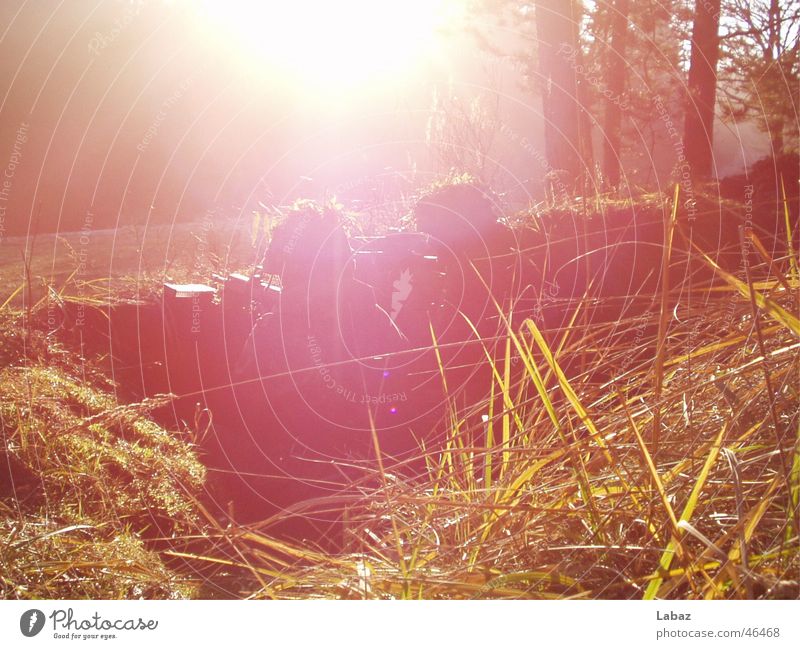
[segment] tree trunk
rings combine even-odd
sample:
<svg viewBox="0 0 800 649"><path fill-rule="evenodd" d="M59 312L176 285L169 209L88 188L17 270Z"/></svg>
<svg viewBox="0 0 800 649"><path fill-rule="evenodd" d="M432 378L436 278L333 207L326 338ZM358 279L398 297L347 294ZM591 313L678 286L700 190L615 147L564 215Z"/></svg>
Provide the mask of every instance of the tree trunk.
<svg viewBox="0 0 800 649"><path fill-rule="evenodd" d="M580 114L576 72L578 57L578 29L579 13L574 0L536 0L536 19L538 40L539 68L542 83L543 111L545 123L545 154L550 172L563 170L572 184L582 173L581 155Z"/></svg>
<svg viewBox="0 0 800 649"><path fill-rule="evenodd" d="M604 129L604 138L602 168L605 186L609 188L619 186L621 171L620 158L621 148L621 128L623 96L626 88L626 52L628 33L629 0L614 0L611 6L612 11L608 58L606 62L606 88L608 92L605 102Z"/></svg>
<svg viewBox="0 0 800 649"><path fill-rule="evenodd" d="M693 177L698 179L709 178L712 174L713 128L715 112L717 76L716 71L719 54L719 38L718 33L720 13L720 0L696 0L695 13L691 43L690 68L688 78L688 93L684 129L684 142L687 160Z"/></svg>
<svg viewBox="0 0 800 649"><path fill-rule="evenodd" d="M766 64L765 69L769 70L773 65L781 63L780 59L782 55L781 30L781 10L778 0L771 0L768 16L768 22L767 45L764 58ZM771 144L771 155L776 158L783 153L783 121L779 119L772 119L767 121Z"/></svg>
<svg viewBox="0 0 800 649"><path fill-rule="evenodd" d="M771 155L776 158L782 155L784 145L783 130L784 126L782 120L773 120L769 126L770 131L771 149Z"/></svg>
<svg viewBox="0 0 800 649"><path fill-rule="evenodd" d="M586 76L577 75L577 95L579 110L579 154L583 179L581 190L581 195L585 195L594 185L594 174L595 170L593 145L592 138L593 122L591 108L591 100L589 90L589 84ZM586 69L583 50L579 45L577 52L576 60L579 64L578 70Z"/></svg>

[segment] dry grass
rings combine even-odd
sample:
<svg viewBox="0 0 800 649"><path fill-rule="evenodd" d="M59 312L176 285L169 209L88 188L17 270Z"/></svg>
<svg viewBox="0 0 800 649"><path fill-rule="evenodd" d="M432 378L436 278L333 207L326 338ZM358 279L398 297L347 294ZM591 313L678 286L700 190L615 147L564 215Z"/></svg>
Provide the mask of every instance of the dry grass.
<svg viewBox="0 0 800 649"><path fill-rule="evenodd" d="M80 361L37 333L26 340L10 318L2 328L2 461L18 472L14 492L4 491L0 503L0 586L4 597L164 597L208 595L260 598L706 598L797 598L800 569L800 327L797 320L800 279L795 253L774 258L754 243L761 260L726 273L686 241L676 222L673 249L665 250L664 261L715 271L715 281L703 283L692 274L662 286L651 308L611 324L585 326L580 308L560 331L541 330L533 320L507 326L500 341L485 354L494 371L488 399L464 410L453 407L445 444L424 450L426 473L410 480L385 457L355 490L359 498L305 505L346 510L343 547L337 552L279 541L258 528L219 524L194 497L204 477L188 439L166 432L147 419L149 404L119 405L101 376L81 369ZM197 591L200 572L213 588Z"/></svg>
<svg viewBox="0 0 800 649"><path fill-rule="evenodd" d="M201 490L206 472L187 440L158 426L147 415L159 401L125 405L117 403L112 386L83 359L61 348L41 332L22 338L20 317L5 316L0 341L5 366L0 371L0 465L0 597L71 598L185 597L195 592L195 586L168 567L157 550L161 538L173 542L198 529L199 515L193 496Z"/></svg>
<svg viewBox="0 0 800 649"><path fill-rule="evenodd" d="M799 286L795 257L767 258L732 273L721 272L708 257L682 242L671 253L674 264L691 254L693 264L716 270L715 282L702 285L688 276L665 289L656 308L616 323L585 328L576 314L571 326L559 332L543 332L530 320L506 331L506 338L486 354L494 368L493 399L455 417L445 446L428 451L426 476L407 481L389 467L378 470L376 487L363 487L360 501L348 504L343 552L334 555L275 543L256 529L223 534L239 554L236 565L259 574L259 587L247 594L252 597L393 598L708 598L800 598L800 445L800 329L797 318ZM591 360L583 373L563 368L576 368L587 352ZM469 426L481 413L489 416L484 426Z"/></svg>

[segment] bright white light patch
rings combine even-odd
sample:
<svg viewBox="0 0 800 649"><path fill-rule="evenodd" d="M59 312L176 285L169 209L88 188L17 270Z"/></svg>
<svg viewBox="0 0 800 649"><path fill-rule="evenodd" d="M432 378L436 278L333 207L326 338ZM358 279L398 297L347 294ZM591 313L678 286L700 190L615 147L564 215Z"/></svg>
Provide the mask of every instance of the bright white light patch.
<svg viewBox="0 0 800 649"><path fill-rule="evenodd" d="M203 0L205 15L215 29L228 31L233 39L262 58L274 68L290 74L297 82L352 86L409 69L434 49L437 32L453 20L456 4L451 0L308 0L277 2L250 2L242 0Z"/></svg>

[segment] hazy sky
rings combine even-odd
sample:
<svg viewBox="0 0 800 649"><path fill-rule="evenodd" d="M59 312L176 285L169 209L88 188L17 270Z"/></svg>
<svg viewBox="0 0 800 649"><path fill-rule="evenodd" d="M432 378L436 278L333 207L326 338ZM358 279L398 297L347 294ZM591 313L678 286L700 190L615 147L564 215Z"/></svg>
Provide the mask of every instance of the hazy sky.
<svg viewBox="0 0 800 649"><path fill-rule="evenodd" d="M540 102L512 60L481 48L466 27L462 2L455 1L254 3L216 0L130 2L126 0L29 2L7 0L0 5L0 166L5 167L0 204L5 209L4 234L80 229L91 211L95 228L121 223L194 219L215 205L227 212L253 206L258 199L282 205L299 196L321 197L333 194L350 199L372 200L387 187L425 184L445 168L425 143L436 92L439 110L455 116L455 137L468 150L475 142L457 130L470 122L473 99L481 99L490 136L484 140L487 180L518 202L538 195L544 173ZM471 25L503 52L518 52L535 45L512 26L500 29L487 17ZM729 172L742 167L733 154ZM450 92L457 101L442 101Z"/></svg>

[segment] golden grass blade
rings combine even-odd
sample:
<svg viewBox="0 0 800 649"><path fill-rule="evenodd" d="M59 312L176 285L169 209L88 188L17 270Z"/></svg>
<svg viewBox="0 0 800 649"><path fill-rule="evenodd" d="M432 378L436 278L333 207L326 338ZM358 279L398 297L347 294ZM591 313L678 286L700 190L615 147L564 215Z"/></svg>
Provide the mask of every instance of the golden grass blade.
<svg viewBox="0 0 800 649"><path fill-rule="evenodd" d="M637 443L643 458L653 481L655 487L665 511L666 511L672 528L673 535L680 547L680 532L677 519L668 498L667 494L656 467L639 430L622 395L620 394L620 400L622 401L624 410L630 426L636 438Z"/></svg>
<svg viewBox="0 0 800 649"><path fill-rule="evenodd" d="M753 290L753 298L758 307L762 309L780 324L787 328L796 335L800 337L800 320L794 315L788 312L778 304L766 297L760 292ZM747 283L743 282L731 274L725 271L693 243L702 256L706 263L720 275L727 283L733 287L746 299L750 299L750 287Z"/></svg>
<svg viewBox="0 0 800 649"><path fill-rule="evenodd" d="M533 360L530 350L521 342L520 337L516 334L500 304L492 296L492 301L509 337L523 362L527 373L533 381L549 417L563 439L564 439L563 431L541 375ZM491 297L491 290L476 268L472 265L473 270ZM467 323L477 335L477 330L471 322L465 317ZM496 374L496 367L490 356L493 369ZM498 381L502 382L498 374Z"/></svg>
<svg viewBox="0 0 800 649"><path fill-rule="evenodd" d="M674 356L665 362L665 367L669 367L682 364L689 360L694 360L704 355L721 351L735 345L745 342L749 339L749 335L742 335L736 334L707 345L702 346L695 349L686 354ZM763 330L764 335L772 335L782 327L779 325L773 325L772 327L768 327Z"/></svg>
<svg viewBox="0 0 800 649"><path fill-rule="evenodd" d="M676 183L675 188L671 215L664 225L664 245L662 249L662 266L660 311L656 344L657 348L654 370L654 403L653 430L652 437L654 454L658 455L660 445L661 429L661 399L664 377L664 363L666 355L667 341L667 334L670 311L668 302L670 289L670 268L673 240L680 189L680 185Z"/></svg>
<svg viewBox="0 0 800 649"><path fill-rule="evenodd" d="M509 335L522 359L528 375L532 380L550 419L562 439L566 442L562 427L557 415L555 408L549 395L543 379L530 353L523 347L518 336L513 331L509 331Z"/></svg>
<svg viewBox="0 0 800 649"><path fill-rule="evenodd" d="M502 419L502 438L503 454L500 474L502 479L508 469L510 460L510 454L509 450L510 444L510 423L509 408L505 407ZM506 338L505 345L504 371L503 382L501 387L505 403L512 404L510 392L511 382L510 372L511 368L511 343L510 339Z"/></svg>
<svg viewBox="0 0 800 649"><path fill-rule="evenodd" d="M525 484L529 483L534 476L544 467L566 456L571 453L571 449L568 445L563 448L552 452L545 457L532 463L523 470L502 494L496 500L497 504L506 503L514 497Z"/></svg>
<svg viewBox="0 0 800 649"><path fill-rule="evenodd" d="M63 528L22 540L11 544L11 548L16 548L45 539L64 534L69 534L70 532L82 530L90 530L96 527L92 525L76 524L74 525L70 525Z"/></svg>
<svg viewBox="0 0 800 649"><path fill-rule="evenodd" d="M778 489L781 485L785 485L784 477L781 475L776 475L771 481L765 492L761 494L758 504L750 510L747 515L743 518L744 524L743 537L746 542L749 543L758 525L769 507L772 503ZM731 562L736 563L740 561L741 557L741 545L735 544L729 552L728 557Z"/></svg>
<svg viewBox="0 0 800 649"><path fill-rule="evenodd" d="M517 336L509 327L508 334L523 359L524 364L534 384L542 402L561 439L574 461L579 490L593 514L595 530L599 532L600 520L596 515L596 511L585 465L580 457L575 457L574 449L570 446L557 415L556 411L540 373L530 352L526 353ZM539 333L540 347L545 349L551 369L566 383L567 388L571 390L568 382L555 361L546 343ZM519 488L517 479L509 490L498 492L496 503L504 502L506 498L516 495ZM538 329L533 321L527 319L528 328L532 327L538 334ZM484 534L488 534L488 527L487 527ZM574 397L577 401L577 396L573 391Z"/></svg>
<svg viewBox="0 0 800 649"><path fill-rule="evenodd" d="M526 571L503 574L488 581L485 586L488 591L511 583L524 582L544 583L562 586L568 588L573 588L580 592L585 592L576 580L564 574L551 571Z"/></svg>
<svg viewBox="0 0 800 649"><path fill-rule="evenodd" d="M791 288L787 279L777 266L771 256L767 251L760 239L753 230L747 230L745 233L769 267L771 273L780 283L789 294L791 292ZM751 282L754 287L763 289L764 287L759 285L767 284L765 282Z"/></svg>
<svg viewBox="0 0 800 649"><path fill-rule="evenodd" d="M296 547L284 542L263 535L252 531L244 531L235 538L251 542L282 554L303 560L320 563L326 563L331 562L340 565L351 567L352 562L340 560L328 555L324 555L309 549Z"/></svg>
<svg viewBox="0 0 800 649"><path fill-rule="evenodd" d="M800 515L800 419L798 425L797 435L794 446L792 467L790 473L790 505L789 518L793 524L787 525L786 535L788 540L792 535L800 526L798 519Z"/></svg>
<svg viewBox="0 0 800 649"><path fill-rule="evenodd" d="M25 287L25 282L16 289L10 295L0 307L0 311L3 311L13 300L17 295L23 291Z"/></svg>
<svg viewBox="0 0 800 649"><path fill-rule="evenodd" d="M486 450L484 460L484 487L488 493L492 486L492 464L494 441L494 412L495 390L495 383L492 382L490 390L490 398L488 406L488 417L486 422L485 441Z"/></svg>
<svg viewBox="0 0 800 649"><path fill-rule="evenodd" d="M503 388L504 380L497 369L497 364L487 348L482 342L481 346L488 363L492 370L495 382L500 388L503 395L505 411L513 413L515 423L517 427L518 432L522 432L524 428L522 421L517 413L513 400L511 398L510 391ZM466 324L470 327L476 338L480 338L480 335L473 323L466 316L462 314Z"/></svg>
<svg viewBox="0 0 800 649"><path fill-rule="evenodd" d="M164 554L174 557L234 567L257 572L261 575L273 578L287 578L285 574L267 569L260 566L255 566L231 560L216 556L209 556L173 550L166 550Z"/></svg>
<svg viewBox="0 0 800 649"><path fill-rule="evenodd" d="M554 357L547 343L533 320L528 319L524 322L549 366L557 378L560 388L597 445L601 448L609 466L614 463L607 444L600 434L560 366Z"/></svg>
<svg viewBox="0 0 800 649"><path fill-rule="evenodd" d="M789 257L791 271L794 281L800 280L800 270L798 267L798 256L793 247L793 239L794 235L792 229L790 219L789 203L786 193L783 176L781 173L781 187L784 217L785 221L785 230L787 245L787 253Z"/></svg>
<svg viewBox="0 0 800 649"><path fill-rule="evenodd" d="M368 413L371 433L375 452L388 510L394 538L400 570L404 580L407 580L408 574L407 566L403 549L403 545L392 505L388 487L388 483L384 466L377 433L371 410Z"/></svg>
<svg viewBox="0 0 800 649"><path fill-rule="evenodd" d="M64 281L62 285L58 291L57 290L57 295L63 299L64 293L67 287L73 280L78 273L80 267L76 267Z"/></svg>
<svg viewBox="0 0 800 649"><path fill-rule="evenodd" d="M663 474L662 479L663 484L667 485L680 475L688 470L694 461L694 458L690 457L679 462L671 469ZM737 438L736 443L740 444L745 441L762 426L766 420L766 418L757 422L741 435ZM701 448L698 452L701 456L708 452L712 449L714 443L713 441Z"/></svg>
<svg viewBox="0 0 800 649"><path fill-rule="evenodd" d="M715 439L693 489L681 514L680 521L689 521L691 518L698 503L700 495L708 478L709 474L721 451L721 445L730 424L726 422ZM661 557L659 564L660 571L668 571L678 548L679 542L678 537L671 540ZM650 580L645 592L643 599L648 600L655 599L663 581L661 577Z"/></svg>

